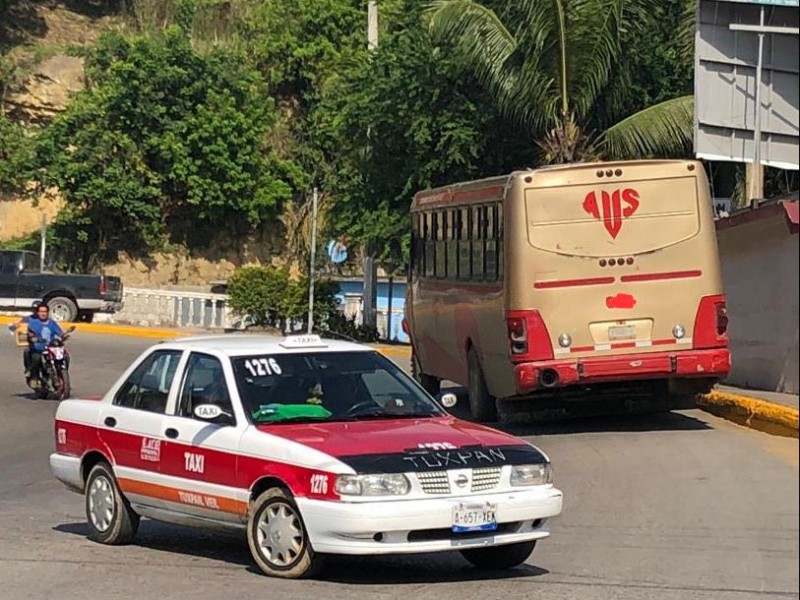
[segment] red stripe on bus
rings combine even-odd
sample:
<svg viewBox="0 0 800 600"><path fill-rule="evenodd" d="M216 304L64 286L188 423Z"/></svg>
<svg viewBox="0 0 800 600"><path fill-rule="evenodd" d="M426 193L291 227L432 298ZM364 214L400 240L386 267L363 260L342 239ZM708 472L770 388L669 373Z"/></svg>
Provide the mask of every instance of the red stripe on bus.
<svg viewBox="0 0 800 600"><path fill-rule="evenodd" d="M624 275L620 278L622 282L637 282L663 280L669 279L688 278L700 277L702 274L702 270L690 270L686 271L682 271L655 273L630 275Z"/></svg>
<svg viewBox="0 0 800 600"><path fill-rule="evenodd" d="M499 186L486 188L476 190L457 192L452 196L452 200L458 200L465 201L485 198L490 199L496 198L502 195L503 187Z"/></svg>
<svg viewBox="0 0 800 600"><path fill-rule="evenodd" d="M614 283L615 277L603 277L579 279L567 280L560 280L538 281L534 283L534 288L539 289L545 289L565 287L570 287L607 284Z"/></svg>
<svg viewBox="0 0 800 600"><path fill-rule="evenodd" d="M627 341L623 342L605 343L611 350L635 348L637 347L637 341ZM581 352L591 352L596 350L595 346L578 346L570 348L570 352L578 353ZM677 343L675 339L669 338L671 339L660 339L650 341L651 345L668 345ZM605 345L603 344L598 344L598 346Z"/></svg>

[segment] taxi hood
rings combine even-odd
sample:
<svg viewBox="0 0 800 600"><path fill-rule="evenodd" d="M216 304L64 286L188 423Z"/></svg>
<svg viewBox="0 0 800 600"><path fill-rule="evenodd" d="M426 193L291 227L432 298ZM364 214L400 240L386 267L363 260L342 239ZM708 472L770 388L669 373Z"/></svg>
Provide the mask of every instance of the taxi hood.
<svg viewBox="0 0 800 600"><path fill-rule="evenodd" d="M484 426L449 417L432 418L336 422L305 424L280 424L258 425L257 430L310 447L329 455L350 466L358 473L387 473L489 467L507 464L526 464L548 462L547 457L535 447L518 438Z"/></svg>

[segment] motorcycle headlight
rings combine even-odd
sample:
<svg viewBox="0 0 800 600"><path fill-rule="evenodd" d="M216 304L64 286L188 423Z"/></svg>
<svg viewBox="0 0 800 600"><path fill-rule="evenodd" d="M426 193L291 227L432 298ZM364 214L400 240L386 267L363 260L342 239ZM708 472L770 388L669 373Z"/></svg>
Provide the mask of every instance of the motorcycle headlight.
<svg viewBox="0 0 800 600"><path fill-rule="evenodd" d="M512 467L510 482L511 486L532 486L550 484L553 480L553 475L551 467L549 463L538 463L540 464L517 465Z"/></svg>
<svg viewBox="0 0 800 600"><path fill-rule="evenodd" d="M402 474L372 474L370 475L341 475L337 476L334 488L337 493L341 495L366 496L392 496L409 494L410 484L406 476Z"/></svg>

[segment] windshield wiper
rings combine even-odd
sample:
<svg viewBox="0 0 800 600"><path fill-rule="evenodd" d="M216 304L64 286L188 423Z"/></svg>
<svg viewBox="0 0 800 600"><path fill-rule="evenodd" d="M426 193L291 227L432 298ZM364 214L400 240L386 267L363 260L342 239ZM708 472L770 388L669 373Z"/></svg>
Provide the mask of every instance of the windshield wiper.
<svg viewBox="0 0 800 600"><path fill-rule="evenodd" d="M350 420L383 419L396 419L419 418L428 418L438 416L436 413L394 413L378 412L376 413L368 413L352 415L349 415L343 418Z"/></svg>
<svg viewBox="0 0 800 600"><path fill-rule="evenodd" d="M270 420L255 420L255 423L259 425L267 425L287 423L289 422L293 423L304 422L308 423L313 422L328 422L334 420L336 420L329 417L299 416L291 416L282 418Z"/></svg>

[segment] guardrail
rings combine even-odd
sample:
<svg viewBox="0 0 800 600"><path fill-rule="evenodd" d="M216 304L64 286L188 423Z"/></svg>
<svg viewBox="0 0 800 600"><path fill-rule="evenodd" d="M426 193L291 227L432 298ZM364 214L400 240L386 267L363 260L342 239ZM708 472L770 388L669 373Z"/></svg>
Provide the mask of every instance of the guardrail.
<svg viewBox="0 0 800 600"><path fill-rule="evenodd" d="M234 314L228 305L228 295L222 294L188 291L124 287L123 309L111 315L96 315L96 321L124 323L154 327L180 327L214 329L225 329L238 328L241 319ZM388 310L384 308L377 311L377 329L382 340L406 341L401 325L403 316L403 308L393 308L389 324ZM360 324L362 316L361 299L347 297L342 308L346 316L353 319Z"/></svg>
<svg viewBox="0 0 800 600"><path fill-rule="evenodd" d="M125 287L123 300L124 306L122 310L109 316L108 321L129 323L149 326L192 327L214 329L232 328L236 320L227 303L228 295L196 292Z"/></svg>

